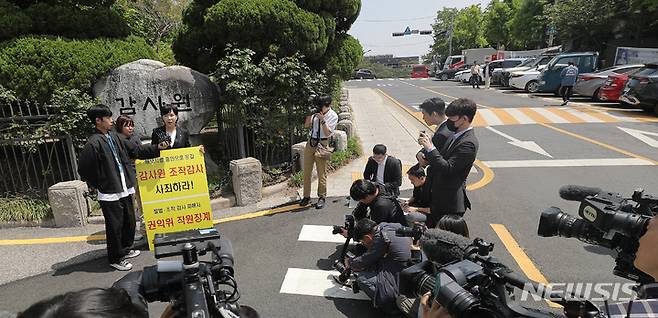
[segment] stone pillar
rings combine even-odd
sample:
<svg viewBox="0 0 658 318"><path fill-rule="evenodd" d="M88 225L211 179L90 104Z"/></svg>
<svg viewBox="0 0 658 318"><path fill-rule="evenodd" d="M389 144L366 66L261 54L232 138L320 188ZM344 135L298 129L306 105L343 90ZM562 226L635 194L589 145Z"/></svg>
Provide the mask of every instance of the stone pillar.
<svg viewBox="0 0 658 318"><path fill-rule="evenodd" d="M301 171L303 170L304 154L304 150L307 142L305 141L293 145L291 148L291 155L293 159L296 158L298 159L294 162L293 170L294 172Z"/></svg>
<svg viewBox="0 0 658 318"><path fill-rule="evenodd" d="M88 212L86 199L84 195L88 188L85 182L78 180L61 182L51 186L48 190L48 195L49 203L53 212L56 227L80 227L87 225L87 214Z"/></svg>
<svg viewBox="0 0 658 318"><path fill-rule="evenodd" d="M250 157L242 159L230 161L230 170L232 174L232 183L236 201L236 205L243 206L259 202L262 198L262 166L259 160Z"/></svg>
<svg viewBox="0 0 658 318"><path fill-rule="evenodd" d="M338 151L343 151L347 150L347 135L344 131L340 130L335 130L332 136L333 139L335 143L335 150Z"/></svg>
<svg viewBox="0 0 658 318"><path fill-rule="evenodd" d="M346 132L347 136L348 139L352 137L353 133L353 124L351 120L342 120L338 122L337 127L338 130L341 130Z"/></svg>
<svg viewBox="0 0 658 318"><path fill-rule="evenodd" d="M340 108L340 112L342 113L344 112L348 112L349 114L350 110L349 106L341 106Z"/></svg>
<svg viewBox="0 0 658 318"><path fill-rule="evenodd" d="M339 115L339 121L342 120L351 120L351 113L347 112L341 112Z"/></svg>

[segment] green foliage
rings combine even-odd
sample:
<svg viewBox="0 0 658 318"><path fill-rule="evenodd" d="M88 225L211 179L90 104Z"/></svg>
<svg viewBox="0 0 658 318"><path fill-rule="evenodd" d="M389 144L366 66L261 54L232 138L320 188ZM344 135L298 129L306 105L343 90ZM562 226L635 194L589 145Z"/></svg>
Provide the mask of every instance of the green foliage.
<svg viewBox="0 0 658 318"><path fill-rule="evenodd" d="M175 38L173 48L177 60L183 64L204 72L214 71L216 63L225 56L225 49L231 45L240 48L247 48L255 52L254 58L257 62L273 53L278 57L300 54L306 64L316 71L327 69L327 73L333 83L339 78L348 79L362 55L360 46L356 40L345 34L358 16L361 6L360 0L296 0L195 0L184 10L183 21L184 25Z"/></svg>
<svg viewBox="0 0 658 318"><path fill-rule="evenodd" d="M79 6L71 3L50 1L51 2L36 2L32 3L20 2L21 7L5 0L0 0L0 9L3 13L0 17L0 40L9 39L28 34L39 35L54 35L80 39L102 37L124 37L128 35L128 28L120 15L109 7L100 5L91 6L91 0L87 6Z"/></svg>
<svg viewBox="0 0 658 318"><path fill-rule="evenodd" d="M159 52L161 41L169 42L170 47L173 36L182 24L182 13L184 9L190 2L190 0L119 0L111 7L120 14L129 27L130 34L138 36L143 38Z"/></svg>
<svg viewBox="0 0 658 318"><path fill-rule="evenodd" d="M483 26L484 32L487 42L496 47L504 46L505 48L509 48L511 43L510 30L511 25L510 21L514 12L508 3L498 0L492 0L488 5L484 15L484 22Z"/></svg>
<svg viewBox="0 0 658 318"><path fill-rule="evenodd" d="M363 154L357 137L351 137L348 141L347 149L344 151L336 151L332 154L330 159L327 163L329 171L333 171L345 165L350 162L350 161L359 157Z"/></svg>
<svg viewBox="0 0 658 318"><path fill-rule="evenodd" d="M60 136L67 135L71 136L74 145L77 149L81 149L89 133L89 129L85 129L82 127L89 127L86 111L97 102L90 97L90 96L75 89L65 90L58 89L54 93L51 100L51 104L58 107L50 111L54 116L44 125L31 125L21 122L17 122L0 132L0 139L8 139L20 137L40 139L49 136ZM0 86L0 105L10 104L16 100L15 93ZM32 150L36 150L36 143L34 144L22 144L27 149Z"/></svg>
<svg viewBox="0 0 658 318"><path fill-rule="evenodd" d="M544 47L546 44L546 31L548 26L548 22L544 14L547 0L523 0L520 6L512 18L510 28L514 45L519 48L524 48L531 49Z"/></svg>
<svg viewBox="0 0 658 318"><path fill-rule="evenodd" d="M483 23L483 16L479 5L472 5L459 11L459 13L455 18L455 27L453 37L453 47L460 47L464 49L484 47L488 44L484 36L482 27Z"/></svg>
<svg viewBox="0 0 658 318"><path fill-rule="evenodd" d="M303 184L303 171L299 171L290 176L290 177L288 181L288 186L291 187L301 187Z"/></svg>
<svg viewBox="0 0 658 318"><path fill-rule="evenodd" d="M52 218L52 211L47 201L25 197L14 197L10 198L0 198L0 222L10 222L39 221L45 219Z"/></svg>
<svg viewBox="0 0 658 318"><path fill-rule="evenodd" d="M30 17L20 10L19 7L4 0L0 0L0 12L3 12L0 16L0 40L5 39L9 39L26 33L30 30L32 23Z"/></svg>
<svg viewBox="0 0 658 318"><path fill-rule="evenodd" d="M212 76L213 80L218 83L223 92L222 107L227 107L239 111L242 123L259 138L254 139L254 144L258 147L279 147L289 141L288 129L294 129L296 138L303 136L307 130L303 129L304 118L307 113L308 99L312 92L319 93L329 93L326 76L321 73L314 72L302 61L299 55L280 58L273 54L269 54L261 60L255 58L256 53L248 49L241 49L229 47L225 57L217 63L217 69ZM263 161L268 158L257 158Z"/></svg>
<svg viewBox="0 0 658 318"><path fill-rule="evenodd" d="M42 102L48 102L55 91L59 89L63 90L76 89L89 94L93 83L103 75L120 65L142 58L155 58L154 53L142 38L130 37L124 40L105 39L83 40L69 40L61 38L25 37L2 43L0 47L0 82L8 89L13 90L18 98Z"/></svg>
<svg viewBox="0 0 658 318"><path fill-rule="evenodd" d="M352 77L354 71L358 66L362 59L363 53L362 47L357 39L347 34L339 34L329 50L327 55L329 59L326 65L326 70L327 74L331 74L330 79L331 81L338 82L342 79L347 79Z"/></svg>

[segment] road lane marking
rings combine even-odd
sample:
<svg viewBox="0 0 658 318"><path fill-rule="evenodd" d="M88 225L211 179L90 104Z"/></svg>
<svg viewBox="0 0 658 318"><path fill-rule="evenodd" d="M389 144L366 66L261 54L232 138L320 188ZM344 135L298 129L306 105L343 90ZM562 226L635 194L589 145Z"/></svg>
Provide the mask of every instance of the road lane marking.
<svg viewBox="0 0 658 318"><path fill-rule="evenodd" d="M536 121L529 117L524 113L520 110L515 108L510 108L505 110L520 124L534 124L535 122Z"/></svg>
<svg viewBox="0 0 658 318"><path fill-rule="evenodd" d="M531 110L536 112L542 116L548 119L550 122L555 123L569 123L569 121L568 121L547 109L541 108L530 108Z"/></svg>
<svg viewBox="0 0 658 318"><path fill-rule="evenodd" d="M500 224L489 224L512 256L522 271L529 279L542 284L549 285L548 281L546 278L534 264L516 241L504 225ZM550 306L557 308L561 306L552 302L547 301Z"/></svg>
<svg viewBox="0 0 658 318"><path fill-rule="evenodd" d="M570 114L586 122L594 123L598 123L605 122L584 112L578 110L572 109L562 109L568 112Z"/></svg>
<svg viewBox="0 0 658 318"><path fill-rule="evenodd" d="M333 226L315 225L303 225L303 226L298 237L298 241L318 242L333 243L344 243L346 240L346 238L338 234L332 234Z"/></svg>
<svg viewBox="0 0 658 318"><path fill-rule="evenodd" d="M411 83L403 82L404 83L410 86L417 88L434 93L451 99L454 100L458 99L458 97L456 97L439 92L425 87L412 84ZM490 106L489 106L478 103L477 102L478 108L495 108ZM451 87L449 88L453 88L455 87Z"/></svg>
<svg viewBox="0 0 658 318"><path fill-rule="evenodd" d="M585 121L571 114L565 110L564 109L556 108L549 108L548 111L555 114L564 119L568 122L571 123L584 123Z"/></svg>
<svg viewBox="0 0 658 318"><path fill-rule="evenodd" d="M485 186L490 183L494 179L495 175L492 169L483 164L481 161L476 159L474 165L478 167L483 173L482 178L478 181L474 183L467 185L466 189L471 191L479 189ZM412 112L406 107L395 99L389 95L385 93L380 89L375 89L380 93L418 120L421 124L425 126L432 131L434 131L434 126L431 127L425 123L423 119L421 114Z"/></svg>
<svg viewBox="0 0 658 318"><path fill-rule="evenodd" d="M336 271L315 270L295 268L288 268L280 289L280 293L312 296L347 299L370 301L368 297L362 290L358 294L353 293L352 289L341 285L334 281L334 276L338 276L340 273Z"/></svg>
<svg viewBox="0 0 658 318"><path fill-rule="evenodd" d="M542 123L541 125L545 127L564 134L592 143L605 148L622 154L631 157L648 161L655 165L658 165L658 161L653 160L643 156L615 147L581 135L559 128L555 127L551 125Z"/></svg>
<svg viewBox="0 0 658 318"><path fill-rule="evenodd" d="M516 138L502 132L490 126L485 127L491 131L499 135L508 140L508 144L518 147L543 155L547 157L554 158L540 146L533 141L522 141Z"/></svg>
<svg viewBox="0 0 658 318"><path fill-rule="evenodd" d="M520 108L519 111L524 114L530 118L535 122L533 123L546 123L550 122L550 120L531 108Z"/></svg>
<svg viewBox="0 0 658 318"><path fill-rule="evenodd" d="M485 122L489 125L493 126L494 125L503 125L503 123L496 115L492 110L488 109L481 109L476 112L476 116L479 116L478 115L482 117L484 122Z"/></svg>
<svg viewBox="0 0 658 318"><path fill-rule="evenodd" d="M504 168L553 167L588 167L611 166L650 166L654 165L651 161L635 158L606 158L602 159L575 159L553 160L512 160L490 161L486 161L483 163L491 168Z"/></svg>
<svg viewBox="0 0 658 318"><path fill-rule="evenodd" d="M617 128L634 137L650 146L654 148L658 148L658 141L648 136L654 136L658 137L658 133L639 130L627 128L619 127L617 127Z"/></svg>
<svg viewBox="0 0 658 318"><path fill-rule="evenodd" d="M17 245L29 245L48 244L67 243L82 242L101 241L106 239L106 236L103 234L99 234L95 235L72 236L64 237L52 237L48 238L26 239L6 239L0 240L0 246Z"/></svg>
<svg viewBox="0 0 658 318"><path fill-rule="evenodd" d="M509 109L491 108L490 111L491 111L506 125L515 125L520 123L516 118L509 113Z"/></svg>
<svg viewBox="0 0 658 318"><path fill-rule="evenodd" d="M601 111L600 110L588 107L578 107L574 109L576 109L581 112L585 113L602 121L610 123L611 122L617 122L621 121L621 119ZM634 120L630 118L629 117L627 121L636 121Z"/></svg>

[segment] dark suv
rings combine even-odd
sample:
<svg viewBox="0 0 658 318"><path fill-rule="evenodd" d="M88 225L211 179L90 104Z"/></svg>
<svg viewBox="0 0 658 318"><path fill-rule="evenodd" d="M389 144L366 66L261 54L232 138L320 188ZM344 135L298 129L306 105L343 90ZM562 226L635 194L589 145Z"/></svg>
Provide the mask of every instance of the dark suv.
<svg viewBox="0 0 658 318"><path fill-rule="evenodd" d="M648 112L655 112L658 116L658 62L647 64L636 72L630 76L622 93L620 100L629 104L640 107Z"/></svg>
<svg viewBox="0 0 658 318"><path fill-rule="evenodd" d="M357 79L375 79L376 77L374 73L371 70L367 69L360 69L356 71L355 72L354 78Z"/></svg>

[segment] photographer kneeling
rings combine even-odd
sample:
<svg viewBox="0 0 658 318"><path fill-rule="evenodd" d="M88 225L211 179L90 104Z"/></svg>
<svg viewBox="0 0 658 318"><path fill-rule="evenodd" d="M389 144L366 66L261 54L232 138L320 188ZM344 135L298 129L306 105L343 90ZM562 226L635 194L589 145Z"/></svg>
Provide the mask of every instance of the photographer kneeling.
<svg viewBox="0 0 658 318"><path fill-rule="evenodd" d="M367 247L367 251L361 256L345 260L345 266L357 273L356 283L373 301L373 305L388 314L399 313L396 303L396 299L399 294L399 274L405 267L411 256L410 245L410 238L396 236L395 231L403 226L396 223L383 223L377 224L369 219L362 219L355 224L353 237Z"/></svg>
<svg viewBox="0 0 658 318"><path fill-rule="evenodd" d="M328 147L330 138L338 122L338 115L331 109L332 97L326 95L314 98L313 103L316 108L313 114L306 117L305 123L305 127L310 129L309 138L304 150L303 174L304 178L303 187L303 197L299 204L301 206L309 205L310 199L313 166L315 163L318 177L318 187L317 194L319 198L316 204L316 209L321 209L324 207L327 190L327 164L328 158L323 157L322 153L326 154Z"/></svg>
<svg viewBox="0 0 658 318"><path fill-rule="evenodd" d="M368 217L376 223L380 223L384 222L391 223L398 223L406 226L406 221L402 207L395 197L390 196L386 194L386 188L382 185L365 179L355 180L350 189L350 195L352 199L359 202L357 206L352 213L357 221ZM368 215L369 208L369 217Z"/></svg>

